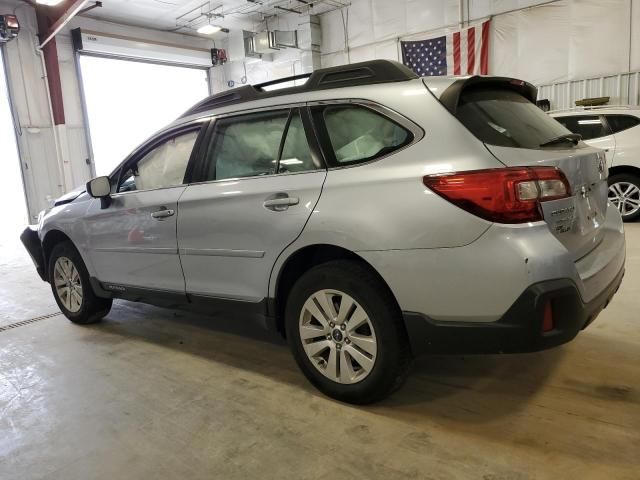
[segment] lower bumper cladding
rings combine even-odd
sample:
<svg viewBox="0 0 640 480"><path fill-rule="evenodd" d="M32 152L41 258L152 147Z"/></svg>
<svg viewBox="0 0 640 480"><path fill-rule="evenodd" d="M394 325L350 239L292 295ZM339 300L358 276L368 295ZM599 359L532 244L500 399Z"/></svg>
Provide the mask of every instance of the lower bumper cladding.
<svg viewBox="0 0 640 480"><path fill-rule="evenodd" d="M470 322L436 321L420 313L403 312L405 323L414 355L425 353L454 354L474 354L519 353L538 351L554 347L570 341L583 329L587 327L608 304L620 286L624 273L623 268L608 287L589 303L583 303L577 288L571 280L565 279L546 281L533 285L524 291L502 318L494 322Z"/></svg>
<svg viewBox="0 0 640 480"><path fill-rule="evenodd" d="M38 273L42 280L47 281L45 265L44 264L44 255L41 243L37 232L34 228L29 226L24 230L20 236L20 239L28 252L35 266Z"/></svg>

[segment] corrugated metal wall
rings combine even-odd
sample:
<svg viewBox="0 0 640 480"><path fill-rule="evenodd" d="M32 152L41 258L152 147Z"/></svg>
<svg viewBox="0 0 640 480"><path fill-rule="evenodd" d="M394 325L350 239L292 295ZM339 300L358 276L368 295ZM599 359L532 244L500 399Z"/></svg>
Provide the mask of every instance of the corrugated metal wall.
<svg viewBox="0 0 640 480"><path fill-rule="evenodd" d="M561 82L539 86L538 99L549 99L552 110L565 109L575 107L575 101L580 99L610 96L609 105L640 105L640 71L635 71L614 75Z"/></svg>

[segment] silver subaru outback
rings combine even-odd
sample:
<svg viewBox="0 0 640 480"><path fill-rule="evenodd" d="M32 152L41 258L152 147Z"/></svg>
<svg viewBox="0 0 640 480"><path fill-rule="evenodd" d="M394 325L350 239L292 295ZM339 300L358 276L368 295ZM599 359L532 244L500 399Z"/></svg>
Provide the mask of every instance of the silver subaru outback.
<svg viewBox="0 0 640 480"><path fill-rule="evenodd" d="M111 175L91 180L85 187L61 198L21 235L42 279L50 283L59 308L71 321L81 324L96 322L108 313L114 298L213 312L237 312L243 320L257 315L286 337L302 371L321 392L346 402L369 403L385 397L403 382L412 356L422 353L511 353L541 350L567 342L593 321L619 288L624 272L625 242L620 212L607 201L607 166L603 152L586 144L535 106L536 89L524 81L500 77L420 78L401 64L384 60L316 70L303 85L278 89L277 82L243 87L209 97L134 151Z"/></svg>

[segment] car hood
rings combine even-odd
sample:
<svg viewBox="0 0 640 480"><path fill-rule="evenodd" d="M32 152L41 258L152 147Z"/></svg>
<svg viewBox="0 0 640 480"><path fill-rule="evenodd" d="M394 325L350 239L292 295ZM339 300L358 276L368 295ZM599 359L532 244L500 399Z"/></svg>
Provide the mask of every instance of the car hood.
<svg viewBox="0 0 640 480"><path fill-rule="evenodd" d="M81 195L86 192L86 186L84 185L79 187L78 187L71 191L65 194L57 199L54 204L56 206L67 204L72 202L76 199Z"/></svg>

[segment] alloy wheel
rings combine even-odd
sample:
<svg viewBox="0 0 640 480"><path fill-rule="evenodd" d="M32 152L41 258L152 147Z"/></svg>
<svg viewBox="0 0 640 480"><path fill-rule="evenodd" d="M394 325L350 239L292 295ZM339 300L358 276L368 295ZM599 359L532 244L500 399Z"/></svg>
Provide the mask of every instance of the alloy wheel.
<svg viewBox="0 0 640 480"><path fill-rule="evenodd" d="M610 185L608 193L609 200L619 211L624 217L633 215L640 210L640 188L634 184L629 182L617 182Z"/></svg>
<svg viewBox="0 0 640 480"><path fill-rule="evenodd" d="M349 295L341 291L324 289L312 294L303 305L299 320L299 328L300 338L306 355L317 370L332 381L343 384L354 384L360 382L369 375L375 364L377 352L377 341L374 328L365 309Z"/></svg>
<svg viewBox="0 0 640 480"><path fill-rule="evenodd" d="M59 257L55 262L53 275L54 279L54 284L57 295L60 301L68 311L75 313L79 311L82 305L83 299L83 291L79 273L73 262L68 257Z"/></svg>

